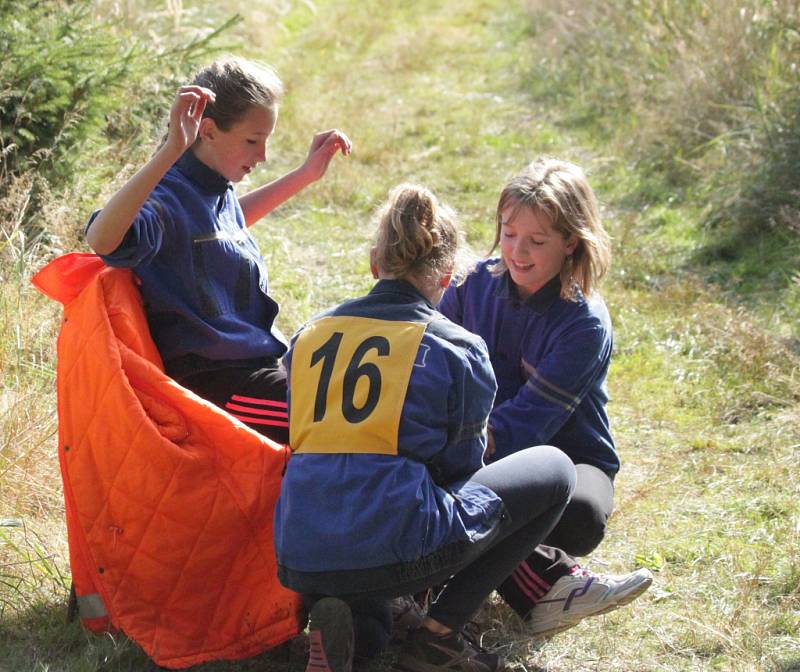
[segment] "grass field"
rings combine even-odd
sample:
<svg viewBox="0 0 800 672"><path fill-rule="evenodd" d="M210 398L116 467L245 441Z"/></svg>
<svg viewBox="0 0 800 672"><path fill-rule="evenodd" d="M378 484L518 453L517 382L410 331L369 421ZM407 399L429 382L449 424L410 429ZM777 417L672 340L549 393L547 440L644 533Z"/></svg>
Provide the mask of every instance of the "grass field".
<svg viewBox="0 0 800 672"><path fill-rule="evenodd" d="M562 91L547 95L547 63L561 36L545 19L550 11L566 12L566 3L482 0L400 3L327 1L248 4L235 0L211 17L189 3L169 3L177 21L219 21L237 10L247 17L223 37L233 52L273 63L289 89L267 163L250 180L251 185L277 176L302 161L313 131L337 126L355 142L353 156L335 161L327 177L259 223L256 234L270 269L273 293L282 306L280 325L288 334L315 312L370 287L367 259L371 214L392 186L403 181L421 181L458 210L473 251L486 255L493 235L492 213L504 180L540 153L559 156L583 165L604 205L604 218L614 244L613 268L602 289L616 327L609 409L624 468L617 479L616 506L607 538L586 564L599 572L623 572L645 565L656 574L653 589L631 606L579 625L545 643L532 643L506 607L492 602L481 614L488 644L500 647L518 671L624 670L628 671L719 670L787 672L800 669L800 322L800 237L790 230L733 231L707 225L707 203L687 197L687 186L646 173L612 134L598 135ZM93 637L64 622L69 571L55 439L54 346L60 311L29 287L29 275L54 249L28 249L23 238L11 236L0 244L15 246L17 265L0 290L2 341L0 405L0 671L118 672L150 669L145 655L123 637ZM201 665L203 672L303 669L303 652L297 644L287 659L283 651L249 661ZM63 250L80 245L78 234L88 213L50 204L61 229ZM377 670L391 663L391 653L374 664ZM116 165L119 175L130 174L131 165Z"/></svg>

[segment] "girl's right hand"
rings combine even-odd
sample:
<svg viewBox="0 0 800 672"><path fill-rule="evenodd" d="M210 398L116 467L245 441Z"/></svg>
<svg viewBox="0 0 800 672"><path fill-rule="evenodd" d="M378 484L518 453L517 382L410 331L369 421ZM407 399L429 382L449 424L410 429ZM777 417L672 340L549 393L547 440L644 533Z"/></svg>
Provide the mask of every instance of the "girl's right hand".
<svg viewBox="0 0 800 672"><path fill-rule="evenodd" d="M202 116L207 103L215 101L215 93L210 89L195 85L180 86L170 111L169 128L165 144L178 154L181 154L193 144L197 137Z"/></svg>
<svg viewBox="0 0 800 672"><path fill-rule="evenodd" d="M484 454L484 460L486 460L494 455L496 448L494 437L491 428L487 428L487 443L486 448Z"/></svg>

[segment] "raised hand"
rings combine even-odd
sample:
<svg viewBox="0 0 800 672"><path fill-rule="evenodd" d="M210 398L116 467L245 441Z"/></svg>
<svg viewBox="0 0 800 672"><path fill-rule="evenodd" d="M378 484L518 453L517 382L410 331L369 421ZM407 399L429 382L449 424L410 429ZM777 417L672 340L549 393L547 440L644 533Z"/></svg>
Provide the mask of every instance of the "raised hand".
<svg viewBox="0 0 800 672"><path fill-rule="evenodd" d="M207 88L195 85L187 85L179 88L170 111L169 127L166 144L177 153L182 153L192 145L197 137L202 116L207 103L215 101L215 93Z"/></svg>
<svg viewBox="0 0 800 672"><path fill-rule="evenodd" d="M349 155L352 150L352 144L347 135L337 129L333 129L315 134L312 140L308 155L302 169L312 182L324 176L332 158L339 150L344 156Z"/></svg>

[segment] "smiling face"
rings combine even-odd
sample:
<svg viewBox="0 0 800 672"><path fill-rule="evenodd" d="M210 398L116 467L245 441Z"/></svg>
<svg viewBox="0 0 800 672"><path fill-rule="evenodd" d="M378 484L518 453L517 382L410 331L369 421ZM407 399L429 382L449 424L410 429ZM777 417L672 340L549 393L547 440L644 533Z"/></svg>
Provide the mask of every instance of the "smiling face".
<svg viewBox="0 0 800 672"><path fill-rule="evenodd" d="M257 106L249 108L240 119L227 130L221 130L212 118L203 118L199 133L199 140L194 149L197 158L231 182L239 182L259 164L265 160L267 144L277 122L277 108L273 109Z"/></svg>
<svg viewBox="0 0 800 672"><path fill-rule="evenodd" d="M537 291L553 278L560 273L566 259L575 249L578 240L573 236L566 238L552 226L550 219L544 212L513 203L502 211L500 226L500 245L501 255L522 298L526 298Z"/></svg>

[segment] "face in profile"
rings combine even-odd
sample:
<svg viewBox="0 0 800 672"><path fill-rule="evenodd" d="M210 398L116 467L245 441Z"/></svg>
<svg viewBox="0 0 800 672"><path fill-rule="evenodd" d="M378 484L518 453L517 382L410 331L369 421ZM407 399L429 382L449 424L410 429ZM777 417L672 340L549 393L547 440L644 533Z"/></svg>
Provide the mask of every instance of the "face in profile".
<svg viewBox="0 0 800 672"><path fill-rule="evenodd" d="M266 159L267 144L274 130L277 118L277 112L263 107L252 107L228 130L221 130L211 119L203 120L209 122L207 129L201 133L201 140L204 145L202 157L204 162L228 180L232 182L239 182L259 164Z"/></svg>

